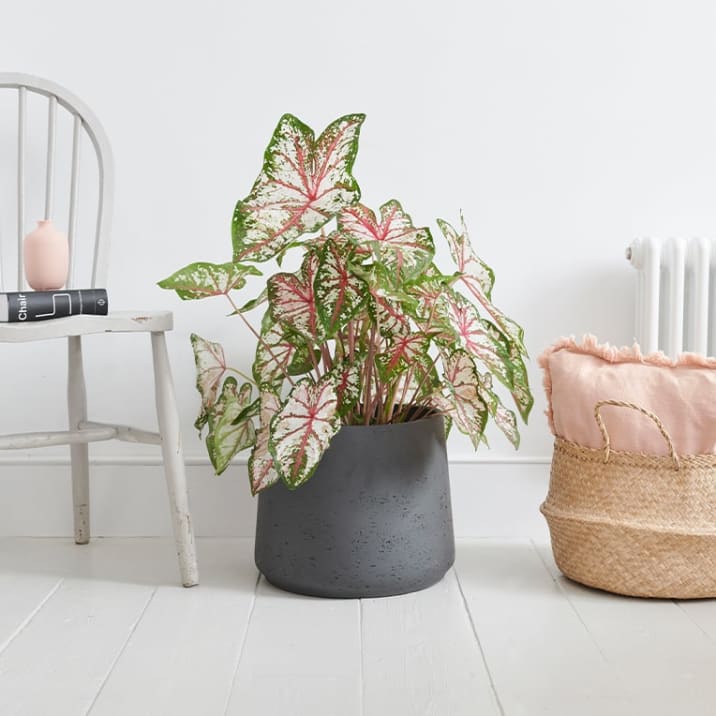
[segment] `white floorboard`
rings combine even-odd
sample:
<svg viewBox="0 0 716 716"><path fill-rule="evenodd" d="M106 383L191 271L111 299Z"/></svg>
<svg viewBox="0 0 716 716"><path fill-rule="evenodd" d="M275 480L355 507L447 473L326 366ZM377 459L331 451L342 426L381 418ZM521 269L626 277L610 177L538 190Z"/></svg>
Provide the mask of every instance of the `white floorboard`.
<svg viewBox="0 0 716 716"><path fill-rule="evenodd" d="M606 659L618 675L627 692L632 713L653 716L671 716L685 712L682 707L687 703L689 716L706 716L716 713L716 645L684 610L695 613L699 605L684 604L684 608L670 600L645 600L608 594L576 584L559 574L548 546L539 546L540 554L570 602L579 613L584 623ZM708 605L709 623L714 615L713 602L703 602Z"/></svg>
<svg viewBox="0 0 716 716"><path fill-rule="evenodd" d="M419 714L427 716L475 716L499 716L500 711L480 649L475 637L454 572L451 570L440 583L428 589L413 594L382 599L367 599L362 602L364 709L366 714Z"/></svg>
<svg viewBox="0 0 716 716"><path fill-rule="evenodd" d="M115 659L141 617L155 590L149 586L101 581L65 579L27 625L9 644L0 656L0 712L3 716L51 714L55 716L76 716L87 712L97 692L114 665Z"/></svg>
<svg viewBox="0 0 716 716"><path fill-rule="evenodd" d="M154 716L195 716L199 714L222 714L228 699L255 596L257 577L248 541L212 539L199 543L202 588L184 589L180 586L163 585L158 588L141 621L131 636L96 699L91 712L92 716L115 716L123 714ZM174 564L156 559L157 568L173 574Z"/></svg>
<svg viewBox="0 0 716 716"><path fill-rule="evenodd" d="M456 569L504 711L511 716L534 716L541 713L556 716L638 716L628 708L624 690L577 613L547 570L529 539L498 542L491 540L460 542Z"/></svg>
<svg viewBox="0 0 716 716"><path fill-rule="evenodd" d="M254 716L597 716L713 716L716 706L716 599L693 602L649 601L617 597L571 583L558 574L548 547L525 538L459 540L456 566L441 583L423 592L388 599L322 600L283 593L257 577L250 539L199 539L202 584L188 591L179 586L172 540L146 539L100 539L80 548L67 539L0 539L0 716Z"/></svg>
<svg viewBox="0 0 716 716"><path fill-rule="evenodd" d="M360 602L355 600L328 600L288 594L273 587L262 578L260 584L227 713L233 716L247 716L251 714L268 716L361 716L361 679Z"/></svg>

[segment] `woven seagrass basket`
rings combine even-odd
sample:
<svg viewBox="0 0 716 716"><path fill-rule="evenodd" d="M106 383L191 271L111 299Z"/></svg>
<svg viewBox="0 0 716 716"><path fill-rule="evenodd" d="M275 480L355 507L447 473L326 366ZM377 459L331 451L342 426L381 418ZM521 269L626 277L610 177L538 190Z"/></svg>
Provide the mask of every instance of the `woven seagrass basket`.
<svg viewBox="0 0 716 716"><path fill-rule="evenodd" d="M566 576L586 585L626 595L678 599L716 597L716 454L678 456L669 433L656 415L632 403L607 399L596 404L594 414L604 440L602 450L589 448L556 437L548 497L540 508L549 525L555 562ZM637 410L655 422L669 448L669 456L651 455L611 450L609 435L599 412L604 404Z"/></svg>

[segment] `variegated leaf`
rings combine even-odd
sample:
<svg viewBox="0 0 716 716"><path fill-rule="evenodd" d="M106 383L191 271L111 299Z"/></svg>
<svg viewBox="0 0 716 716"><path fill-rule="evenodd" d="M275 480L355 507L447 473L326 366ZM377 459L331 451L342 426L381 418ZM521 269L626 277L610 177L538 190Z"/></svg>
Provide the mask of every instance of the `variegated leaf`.
<svg viewBox="0 0 716 716"><path fill-rule="evenodd" d="M254 267L237 263L214 264L207 262L195 262L181 269L157 284L162 288L175 290L179 297L184 300L198 299L220 295L225 295L233 290L243 288L246 282L246 275L262 275L260 271Z"/></svg>
<svg viewBox="0 0 716 716"><path fill-rule="evenodd" d="M517 419L514 413L503 405L498 395L493 391L492 378L491 373L486 373L478 375L480 387L479 390L480 394L487 406L489 414L493 419L498 428L501 430L516 449L519 447L520 437L517 427Z"/></svg>
<svg viewBox="0 0 716 716"><path fill-rule="evenodd" d="M260 339L257 344L253 368L253 377L258 385L267 384L278 390L283 382L286 375L296 375L307 372L312 366L309 349L303 338L298 335L292 335L280 324L273 320L268 310L263 318Z"/></svg>
<svg viewBox="0 0 716 716"><path fill-rule="evenodd" d="M391 200L380 207L381 219L377 220L373 211L360 204L345 209L339 216L339 230L351 239L359 247L369 247L373 252L378 262L384 264L397 277L403 280L416 276L429 265L434 254L434 247L431 233L427 227L417 228L413 226L410 216L404 211L398 201Z"/></svg>
<svg viewBox="0 0 716 716"><path fill-rule="evenodd" d="M244 384L237 391L237 381L232 377L228 377L224 383L221 394L210 414L209 421L210 431L206 439L207 450L216 474L221 474L228 466L232 458L240 451L254 444L255 440L255 429L251 418L237 420L250 402L252 388L248 382Z"/></svg>
<svg viewBox="0 0 716 716"><path fill-rule="evenodd" d="M327 338L333 337L338 330L364 306L368 296L368 287L366 283L351 272L348 261L349 257L346 252L347 246L341 247L332 240L327 240L321 250L319 263L314 282L314 298L319 318Z"/></svg>
<svg viewBox="0 0 716 716"><path fill-rule="evenodd" d="M335 376L336 388L338 403L337 412L342 417L352 410L359 400L361 388L361 373L362 361L357 360L352 363L344 363L333 368L331 374Z"/></svg>
<svg viewBox="0 0 716 716"><path fill-rule="evenodd" d="M261 393L260 404L260 427L256 434L256 441L248 461L248 471L252 494L254 495L277 482L280 478L274 467L273 458L269 450L270 426L272 418L277 414L280 408L280 401L277 395L270 390L264 388Z"/></svg>
<svg viewBox="0 0 716 716"><path fill-rule="evenodd" d="M415 306L411 308L411 313L422 331L431 333L444 334L445 340L451 340L454 332L448 313L449 304L448 297L455 293L450 286L449 277L438 275L424 277L410 284L409 288L410 294L415 298Z"/></svg>
<svg viewBox="0 0 716 716"><path fill-rule="evenodd" d="M287 273L278 273L270 278L267 285L271 316L287 329L302 336L314 344L323 339L323 325L319 322L314 285L319 264L319 256L311 251L304 260L301 269L297 274Z"/></svg>
<svg viewBox="0 0 716 716"><path fill-rule="evenodd" d="M323 454L333 437L339 430L341 423L338 413L338 399L335 382L332 377L324 377L317 385L306 378L295 385L281 409L271 421L271 436L269 442L269 448L274 460L274 466L281 477L290 488L294 488L306 482L313 474Z"/></svg>
<svg viewBox="0 0 716 716"><path fill-rule="evenodd" d="M211 342L194 333L190 338L195 360L196 370L196 387L201 396L201 411L194 424L197 430L201 430L207 422L209 417L209 412L215 401L219 387L227 369L226 362L222 346L218 343Z"/></svg>
<svg viewBox="0 0 716 716"><path fill-rule="evenodd" d="M495 278L493 270L482 261L474 252L462 214L460 215L462 233L457 231L447 222L441 219L436 220L448 243L451 255L459 271L465 280L475 282L480 291L490 300Z"/></svg>
<svg viewBox="0 0 716 716"><path fill-rule="evenodd" d="M351 173L357 151L360 129L365 116L361 114L351 114L340 118L327 127L317 140L312 129L289 113L280 119L265 153L263 168L248 197L237 204L233 217L232 230L235 260L265 261L276 255L294 239L302 234L316 231L340 211L358 200L361 194L358 185Z"/></svg>
<svg viewBox="0 0 716 716"><path fill-rule="evenodd" d="M458 345L468 351L473 357L481 362L504 384L511 389L513 385L513 375L507 345L503 341L504 337L487 322L481 319L474 306L461 295L451 291L445 297L447 313L447 318L457 340Z"/></svg>
<svg viewBox="0 0 716 716"><path fill-rule="evenodd" d="M513 376L512 396L520 414L524 422L526 423L534 403L534 398L530 390L527 370L522 357L519 347L515 344L510 344L510 358Z"/></svg>
<svg viewBox="0 0 716 716"><path fill-rule="evenodd" d="M408 316L399 301L385 295L381 295L377 293L372 293L370 306L371 316L379 328L380 332L383 337L403 336L410 333L411 327Z"/></svg>
<svg viewBox="0 0 716 716"><path fill-rule="evenodd" d="M526 355L523 330L516 322L509 318L491 302L491 294L494 283L494 273L475 253L471 245L466 226L461 215L462 233L458 233L455 229L446 222L438 220L439 225L449 244L451 252L459 270L459 279L468 291L489 315L500 330L512 341L517 345L521 354Z"/></svg>
<svg viewBox="0 0 716 716"><path fill-rule="evenodd" d="M426 355L429 347L429 338L422 333L413 333L406 335L397 335L392 338L386 350L376 357L376 362L381 378L388 381L418 362Z"/></svg>
<svg viewBox="0 0 716 716"><path fill-rule="evenodd" d="M479 394L479 377L472 358L466 351L459 349L454 351L444 359L444 368L443 377L449 392L449 409L445 405L441 408L454 419L454 423L460 431L469 436L475 448L479 446L480 440L485 428L488 415L487 406Z"/></svg>

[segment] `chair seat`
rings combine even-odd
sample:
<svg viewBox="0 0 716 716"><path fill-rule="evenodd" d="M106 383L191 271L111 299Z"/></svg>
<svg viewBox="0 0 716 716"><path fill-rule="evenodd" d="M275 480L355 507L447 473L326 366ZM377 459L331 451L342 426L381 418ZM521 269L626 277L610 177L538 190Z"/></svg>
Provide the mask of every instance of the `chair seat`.
<svg viewBox="0 0 716 716"><path fill-rule="evenodd" d="M0 343L23 342L109 332L161 332L173 329L173 315L171 311L116 311L105 316L81 315L24 323L0 323Z"/></svg>

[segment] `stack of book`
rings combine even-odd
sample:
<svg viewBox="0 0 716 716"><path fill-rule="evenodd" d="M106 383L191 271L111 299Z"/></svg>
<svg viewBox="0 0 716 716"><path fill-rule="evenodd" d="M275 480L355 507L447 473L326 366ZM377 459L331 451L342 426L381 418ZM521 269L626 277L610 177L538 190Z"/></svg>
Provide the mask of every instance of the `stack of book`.
<svg viewBox="0 0 716 716"><path fill-rule="evenodd" d="M0 293L0 322L24 322L46 320L83 314L88 315L108 315L108 301L106 289L64 289L53 291L23 291Z"/></svg>

